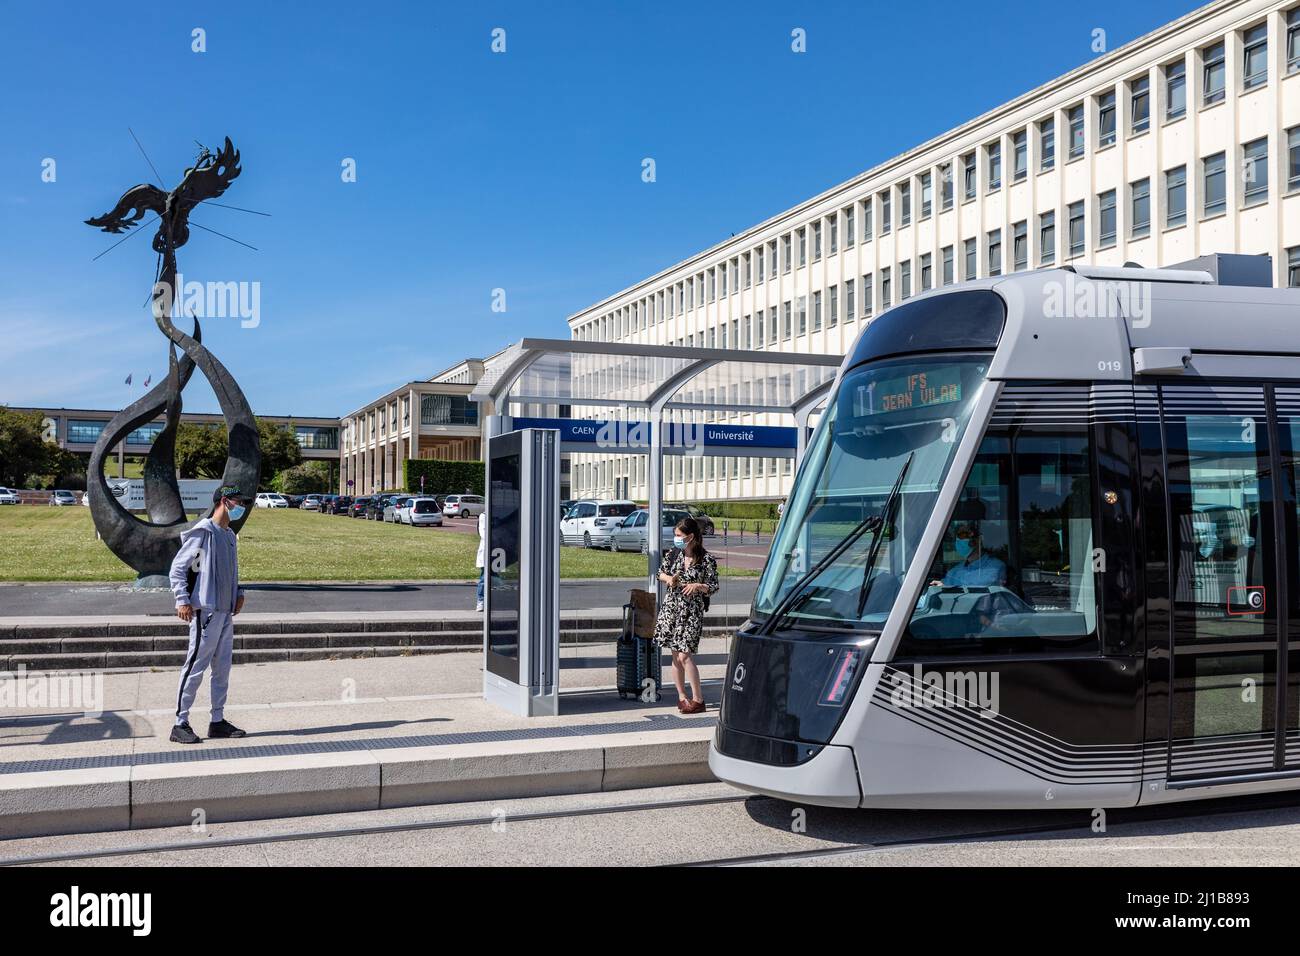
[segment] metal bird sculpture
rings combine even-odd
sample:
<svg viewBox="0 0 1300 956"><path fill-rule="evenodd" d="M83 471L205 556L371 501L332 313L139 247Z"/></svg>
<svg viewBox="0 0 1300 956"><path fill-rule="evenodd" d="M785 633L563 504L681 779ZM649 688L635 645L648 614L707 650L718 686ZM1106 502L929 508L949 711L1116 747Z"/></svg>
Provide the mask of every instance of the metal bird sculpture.
<svg viewBox="0 0 1300 956"><path fill-rule="evenodd" d="M241 173L239 153L227 136L221 150L215 154L203 147L194 167L187 168L179 185L169 192L149 183L136 185L126 191L112 210L102 216L85 220L86 224L112 234L118 234L128 231L138 224L147 212L153 212L160 218L159 227L152 242L153 250L161 255L185 245L189 237L188 217L192 209L203 201L218 198Z"/></svg>
<svg viewBox="0 0 1300 956"><path fill-rule="evenodd" d="M188 526L176 479L175 442L181 411L181 393L195 367L204 374L218 399L227 427L229 451L221 483L238 486L246 495L254 492L259 484L261 455L256 421L245 398L232 376L202 343L197 318L192 336L180 331L170 319L178 271L176 251L189 240L189 213L201 202L221 196L241 171L239 154L228 137L216 155L203 147L194 166L186 169L180 183L168 193L149 183L127 189L111 211L85 223L116 235L133 229L150 211L160 220L152 245L162 260L152 294L154 319L169 340L168 375L140 399L118 414L101 433L90 458L87 480L90 509L97 529L110 550L139 573L138 586L166 586L165 576L180 545L180 532ZM162 414L166 423L154 441L144 467L145 507L151 521L144 521L127 511L109 488L103 472L103 462L129 433ZM231 526L237 531L248 517L247 513ZM182 350L179 361L173 346Z"/></svg>

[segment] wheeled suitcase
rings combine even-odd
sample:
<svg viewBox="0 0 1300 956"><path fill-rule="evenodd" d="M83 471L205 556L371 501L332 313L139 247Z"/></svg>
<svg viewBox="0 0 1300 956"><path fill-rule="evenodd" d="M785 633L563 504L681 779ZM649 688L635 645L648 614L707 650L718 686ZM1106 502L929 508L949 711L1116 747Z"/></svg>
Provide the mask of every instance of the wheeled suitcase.
<svg viewBox="0 0 1300 956"><path fill-rule="evenodd" d="M632 604L624 605L624 616L623 627L617 642L616 686L621 698L626 699L630 696L649 702L659 700L662 681L660 649L651 639L637 636L636 617L637 611Z"/></svg>

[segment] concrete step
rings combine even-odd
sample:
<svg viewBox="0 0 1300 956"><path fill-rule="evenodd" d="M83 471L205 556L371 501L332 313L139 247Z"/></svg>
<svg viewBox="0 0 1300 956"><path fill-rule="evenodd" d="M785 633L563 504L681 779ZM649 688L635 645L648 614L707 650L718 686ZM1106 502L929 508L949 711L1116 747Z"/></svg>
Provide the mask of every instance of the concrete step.
<svg viewBox="0 0 1300 956"><path fill-rule="evenodd" d="M236 635L347 634L377 634L393 632L481 633L482 623L478 616L447 617L439 619L419 617L395 619L375 619L360 615L352 619L332 621L286 618L279 620L236 620ZM0 642L79 638L131 638L185 637L188 632L188 626L172 617L159 616L157 621L82 623L0 623ZM561 628L566 631L608 630L617 633L622 628L622 618L608 615L586 616L569 612L561 616ZM744 622L744 615L709 615L705 626L735 628Z"/></svg>
<svg viewBox="0 0 1300 956"><path fill-rule="evenodd" d="M79 670L144 670L154 668L178 668L184 665L186 651L182 650L104 651L65 652L57 653L0 655L0 670L13 671L23 666L28 673ZM232 655L234 664L248 664L308 660L347 659L389 656L408 656L447 653L473 652L481 650L481 643L427 646L407 645L333 646L244 650L236 649Z"/></svg>
<svg viewBox="0 0 1300 956"><path fill-rule="evenodd" d="M280 634L249 634L236 630L235 650L256 650L371 646L460 646L478 643L481 631L403 632L347 632ZM78 637L0 640L0 657L68 653L86 654L132 652L184 652L189 644L187 635L102 637ZM620 629L584 629L561 631L560 640L563 645L612 643L619 638ZM731 629L707 625L703 631L707 637L727 636Z"/></svg>
<svg viewBox="0 0 1300 956"><path fill-rule="evenodd" d="M208 823L419 806L708 783L714 779L706 763L714 718L672 718L652 722L630 721L581 727L556 727L554 737L523 731L513 738L511 730L455 735L465 743L441 743L438 734L406 739L356 738L313 745L294 741L275 746L259 746L255 738L236 742L207 742L203 752L149 753L65 761L68 767L15 769L0 774L0 833L5 839L158 827L189 826L195 807L202 807Z"/></svg>

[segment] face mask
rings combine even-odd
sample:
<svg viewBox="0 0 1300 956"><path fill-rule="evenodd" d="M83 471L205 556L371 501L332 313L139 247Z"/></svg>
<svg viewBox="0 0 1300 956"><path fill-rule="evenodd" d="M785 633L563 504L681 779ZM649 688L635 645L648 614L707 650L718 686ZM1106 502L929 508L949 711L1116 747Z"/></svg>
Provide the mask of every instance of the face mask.
<svg viewBox="0 0 1300 956"><path fill-rule="evenodd" d="M229 508L228 511L229 516L232 521L238 521L243 517L246 511L246 507L242 505L236 505Z"/></svg>
<svg viewBox="0 0 1300 956"><path fill-rule="evenodd" d="M1216 550L1218 541L1217 537L1210 536L1205 539L1199 548L1201 556L1208 559Z"/></svg>
<svg viewBox="0 0 1300 956"><path fill-rule="evenodd" d="M679 536L675 536L673 541L674 547L680 549L684 548L685 543L685 539Z"/></svg>
<svg viewBox="0 0 1300 956"><path fill-rule="evenodd" d="M965 558L971 554L973 549L972 541L970 539L958 538L955 542L955 549L960 557Z"/></svg>

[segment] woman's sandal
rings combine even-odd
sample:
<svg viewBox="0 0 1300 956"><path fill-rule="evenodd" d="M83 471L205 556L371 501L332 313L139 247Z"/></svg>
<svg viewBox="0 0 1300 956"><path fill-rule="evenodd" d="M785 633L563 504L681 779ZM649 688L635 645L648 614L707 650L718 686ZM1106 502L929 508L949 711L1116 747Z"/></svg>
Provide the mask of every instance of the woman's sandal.
<svg viewBox="0 0 1300 956"><path fill-rule="evenodd" d="M685 704L681 709L682 713L687 714L692 714L704 712L707 708L704 701L695 701L693 700Z"/></svg>

